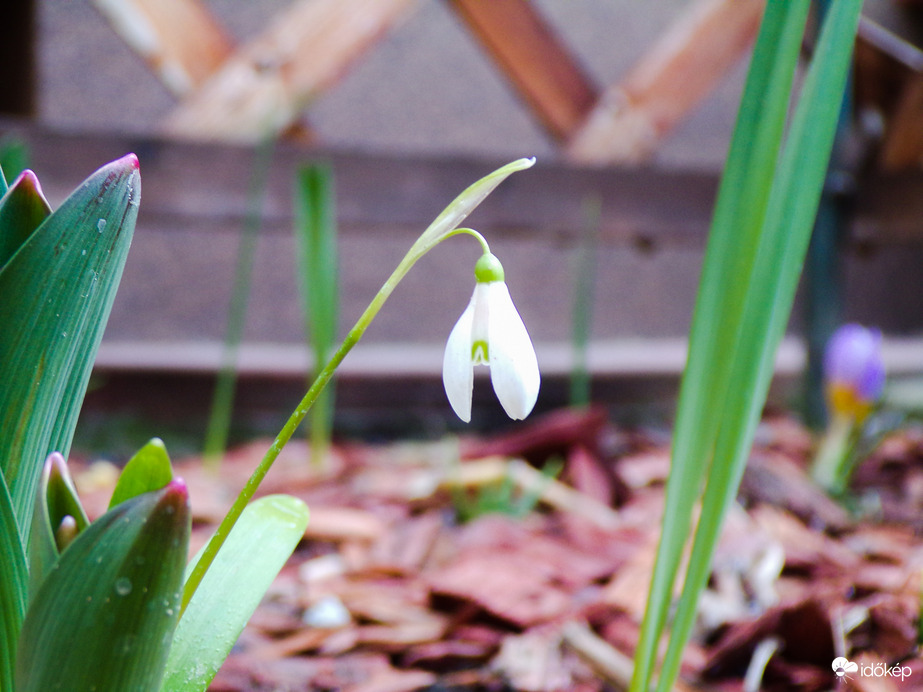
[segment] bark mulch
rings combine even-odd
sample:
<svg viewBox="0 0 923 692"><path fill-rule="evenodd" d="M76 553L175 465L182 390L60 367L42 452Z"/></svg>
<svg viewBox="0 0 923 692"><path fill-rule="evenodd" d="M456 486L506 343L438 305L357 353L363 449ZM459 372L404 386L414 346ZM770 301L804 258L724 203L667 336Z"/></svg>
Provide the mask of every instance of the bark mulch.
<svg viewBox="0 0 923 692"><path fill-rule="evenodd" d="M214 692L328 690L351 692L399 692L415 690L618 690L627 686L664 507L663 486L669 466L669 441L662 431L620 429L609 422L603 410L558 411L499 436L384 445L338 444L323 471L312 468L303 442L290 443L265 481L262 493L286 492L307 501L312 514L305 538L270 590L210 688ZM789 418L776 414L762 423L735 508L728 515L693 639L685 654L681 690L923 690L923 664L917 644L923 543L923 431L910 430L890 435L856 472L850 512L813 486L804 471L813 444L809 434ZM216 475L192 459L176 465L190 487L194 517L193 552L202 544L270 443L258 441L230 452ZM96 463L76 477L91 514L105 509L113 469ZM860 670L838 679L830 663L839 655L859 664ZM478 515L478 500L523 516L492 512ZM904 679L874 673L904 665ZM561 466L556 480L540 470L555 462Z"/></svg>

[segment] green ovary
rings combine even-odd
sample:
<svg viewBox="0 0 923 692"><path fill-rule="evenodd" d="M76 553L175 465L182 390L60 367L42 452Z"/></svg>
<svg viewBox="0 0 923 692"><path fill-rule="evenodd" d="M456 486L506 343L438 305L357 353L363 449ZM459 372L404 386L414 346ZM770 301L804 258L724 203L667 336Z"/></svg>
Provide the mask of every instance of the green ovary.
<svg viewBox="0 0 923 692"><path fill-rule="evenodd" d="M472 354L471 352L472 362L476 365L486 365L489 363L488 356L488 345L486 341L482 340L473 341L472 348Z"/></svg>

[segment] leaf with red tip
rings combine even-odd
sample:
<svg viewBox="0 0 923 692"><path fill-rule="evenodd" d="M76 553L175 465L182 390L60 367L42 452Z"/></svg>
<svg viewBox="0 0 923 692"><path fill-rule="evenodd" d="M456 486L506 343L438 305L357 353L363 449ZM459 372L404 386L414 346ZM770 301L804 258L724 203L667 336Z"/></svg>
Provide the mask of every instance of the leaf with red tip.
<svg viewBox="0 0 923 692"><path fill-rule="evenodd" d="M52 450L67 455L90 373L121 275L137 216L140 185L137 157L129 155L102 168L85 181L55 212L46 218L0 269L0 371L0 467L5 475L21 535L25 542L43 462Z"/></svg>
<svg viewBox="0 0 923 692"><path fill-rule="evenodd" d="M45 692L56 689L122 692L129 690L155 690L159 687L178 616L181 587L190 531L190 514L187 489L182 479L175 479L159 491L142 494L117 506L92 524L67 547L29 606L22 628L16 662L16 691L21 692Z"/></svg>
<svg viewBox="0 0 923 692"><path fill-rule="evenodd" d="M2 268L11 257L51 212L50 206L45 198L37 177L30 169L20 174L0 200L0 268Z"/></svg>
<svg viewBox="0 0 923 692"><path fill-rule="evenodd" d="M74 532L78 534L88 526L89 522L78 497L63 456L54 451L46 461L43 469L35 505L30 539L29 562L29 588L30 596L36 592L47 575L57 561L61 548L56 539L56 533L68 516L73 523Z"/></svg>

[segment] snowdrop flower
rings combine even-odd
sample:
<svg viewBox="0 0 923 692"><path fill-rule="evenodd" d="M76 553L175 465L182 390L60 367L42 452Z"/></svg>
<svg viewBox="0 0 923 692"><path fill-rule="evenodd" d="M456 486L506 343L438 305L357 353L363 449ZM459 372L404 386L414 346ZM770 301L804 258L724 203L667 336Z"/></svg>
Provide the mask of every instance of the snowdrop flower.
<svg viewBox="0 0 923 692"><path fill-rule="evenodd" d="M885 373L881 353L881 334L876 330L870 330L856 324L846 324L838 329L831 338L826 348L824 363L827 397L832 413L860 421L864 419L881 395L885 380Z"/></svg>
<svg viewBox="0 0 923 692"><path fill-rule="evenodd" d="M540 381L539 371L533 345L523 322L513 303L505 281L502 265L494 255L487 252L478 260L475 269L476 285L470 302L451 332L446 345L443 367L443 382L450 403L457 416L468 423L471 416L474 365L485 365L490 367L493 388L506 413L513 419L523 419L531 412L537 399Z"/></svg>

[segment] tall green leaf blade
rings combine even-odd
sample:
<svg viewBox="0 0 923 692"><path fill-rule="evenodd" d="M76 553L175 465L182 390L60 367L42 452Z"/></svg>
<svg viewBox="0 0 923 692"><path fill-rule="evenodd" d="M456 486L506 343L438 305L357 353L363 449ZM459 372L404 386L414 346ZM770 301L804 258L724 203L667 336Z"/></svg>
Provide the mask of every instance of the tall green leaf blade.
<svg viewBox="0 0 923 692"><path fill-rule="evenodd" d="M658 689L669 690L678 673L683 649L693 626L697 600L708 578L712 556L725 513L735 497L772 378L775 354L787 325L819 202L836 131L862 0L843 0L832 4L812 61L774 182L765 217L758 254L760 260L754 272L740 328L740 344L733 361L732 377L735 384L726 400L722 426L716 442L715 457L706 487L687 575Z"/></svg>
<svg viewBox="0 0 923 692"><path fill-rule="evenodd" d="M243 337L258 236L262 221L262 208L266 195L266 187L275 145L275 139L267 136L261 142L256 151L247 197L247 207L238 250L223 347L222 362L214 390L204 443L204 459L207 466L216 467L225 451L230 428L236 386L238 353Z"/></svg>
<svg viewBox="0 0 923 692"><path fill-rule="evenodd" d="M25 555L9 492L2 472L0 472L0 554L3 558L0 562L0 690L12 690L15 659L16 644L25 611L28 575Z"/></svg>
<svg viewBox="0 0 923 692"><path fill-rule="evenodd" d="M663 632L682 553L687 542L693 511L714 446L722 410L731 379L732 356L736 350L745 293L755 266L762 218L768 203L774 166L779 151L808 5L807 0L768 3L754 50L712 222L695 307L689 345L689 357L682 381L674 434L671 469L666 488L666 506L660 543L638 646L631 689L637 692L648 689L656 658L657 644Z"/></svg>
<svg viewBox="0 0 923 692"><path fill-rule="evenodd" d="M80 691L111 692L158 689L178 615L179 595L190 530L189 496L184 483L176 479L160 491L141 495L109 511L84 531L66 549L28 608L20 637L16 667L16 692L45 692L56 689Z"/></svg>
<svg viewBox="0 0 923 692"><path fill-rule="evenodd" d="M110 509L127 500L147 492L158 490L168 484L173 479L173 472L169 456L162 440L158 438L153 438L138 451L126 464L121 473L114 489L109 505Z"/></svg>
<svg viewBox="0 0 923 692"><path fill-rule="evenodd" d="M297 178L295 238L298 251L296 257L296 270L302 301L307 337L313 352L313 373L320 372L336 346L338 305L338 270L333 173L330 165L312 165L299 170ZM312 461L318 465L323 465L332 433L335 383L331 382L318 397L309 414Z"/></svg>
<svg viewBox="0 0 923 692"><path fill-rule="evenodd" d="M205 690L224 660L271 583L302 537L308 521L308 509L302 501L286 495L273 495L256 500L245 509L184 612L175 632L161 692L191 692ZM199 558L198 554L186 570L191 572Z"/></svg>
<svg viewBox="0 0 923 692"><path fill-rule="evenodd" d="M14 182L0 200L0 269L2 267L52 211L42 192L39 181L32 171L26 169Z"/></svg>
<svg viewBox="0 0 923 692"><path fill-rule="evenodd" d="M0 379L0 467L5 473L21 532L31 519L35 493L43 461L52 450L67 454L92 366L121 276L136 220L140 186L137 157L129 155L100 169L83 183L54 213L49 216L0 270L0 294L8 298L0 302Z"/></svg>

